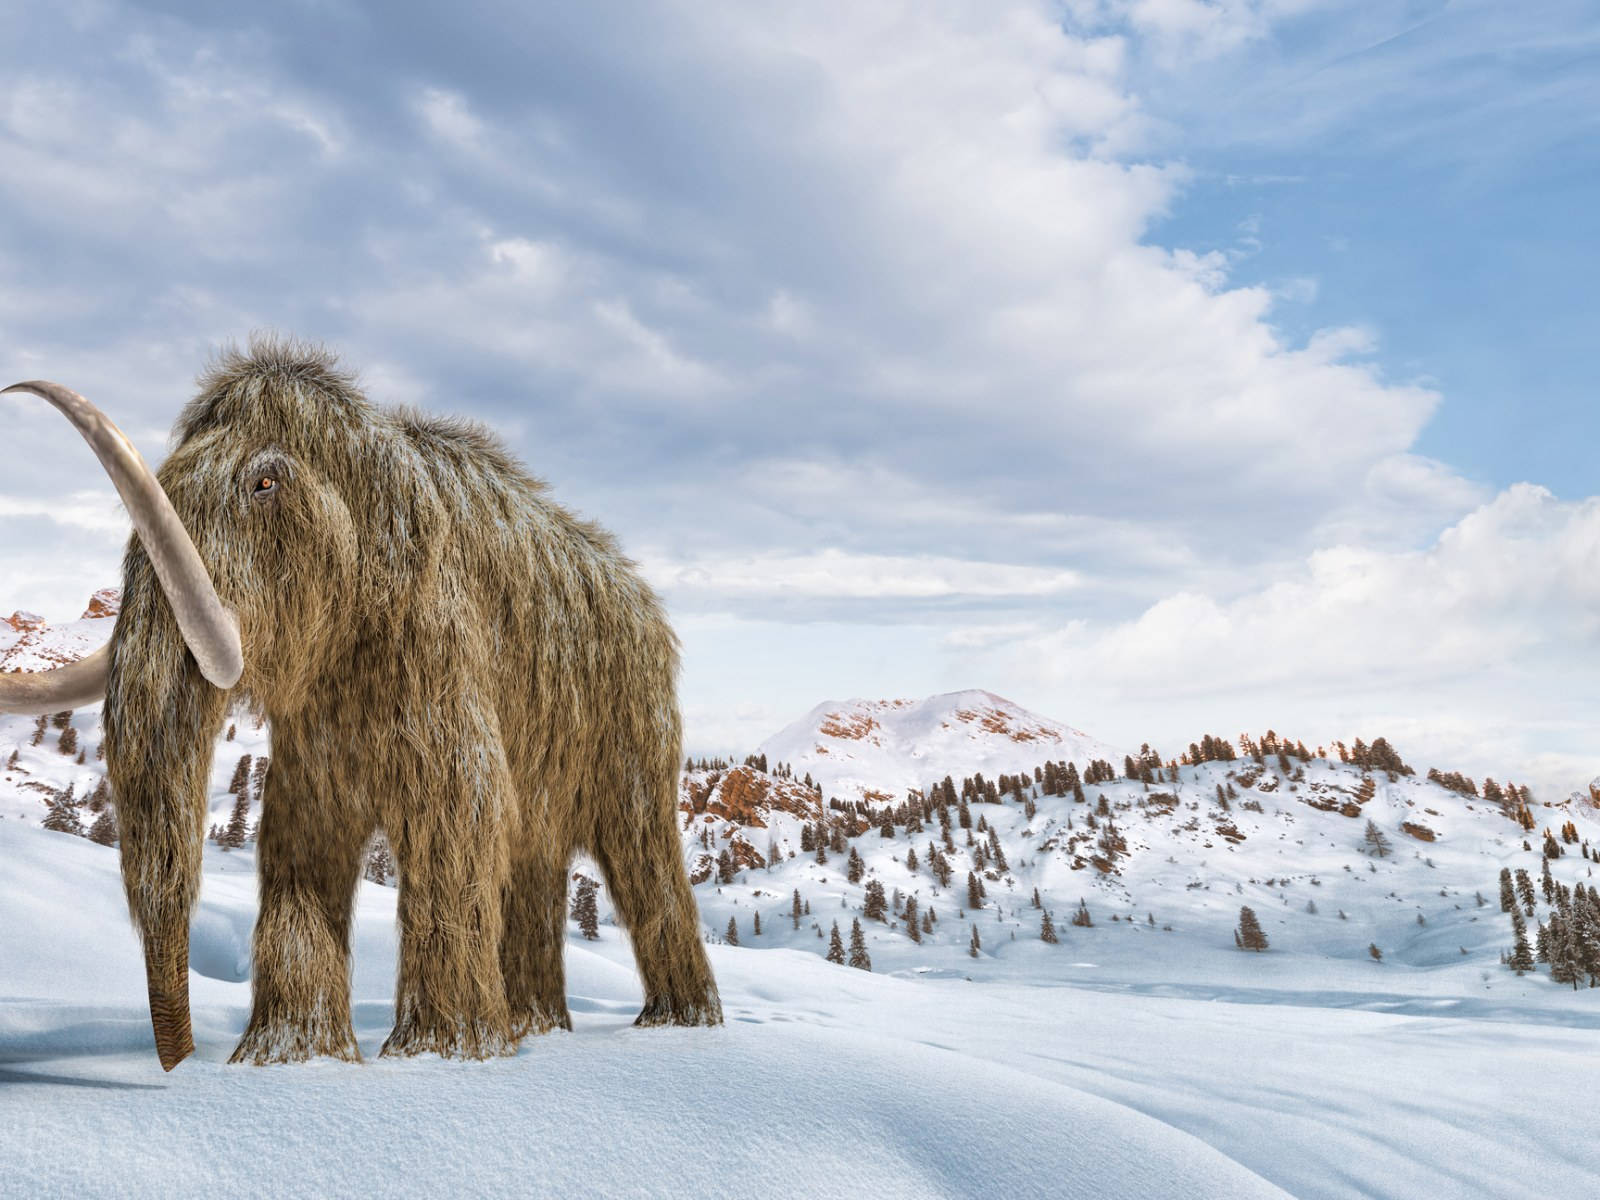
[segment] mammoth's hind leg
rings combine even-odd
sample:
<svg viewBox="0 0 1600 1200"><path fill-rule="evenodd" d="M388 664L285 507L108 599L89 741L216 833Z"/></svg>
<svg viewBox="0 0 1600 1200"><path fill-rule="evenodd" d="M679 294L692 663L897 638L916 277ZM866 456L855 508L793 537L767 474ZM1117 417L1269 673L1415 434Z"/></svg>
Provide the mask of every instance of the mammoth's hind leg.
<svg viewBox="0 0 1600 1200"><path fill-rule="evenodd" d="M501 964L512 1027L517 1037L572 1027L566 1000L563 957L565 941L568 861L552 853L530 853L517 848L512 854L503 905L504 923L501 947Z"/></svg>
<svg viewBox="0 0 1600 1200"><path fill-rule="evenodd" d="M349 939L353 898L359 882L363 847L371 831L368 822L352 820L331 797L311 793L298 773L291 753L277 753L266 783L257 849L260 909L253 936L253 1004L249 1022L230 1062L261 1064L298 1061L321 1055L359 1062L360 1055L350 1022Z"/></svg>
<svg viewBox="0 0 1600 1200"><path fill-rule="evenodd" d="M628 930L646 995L636 1025L718 1025L722 1023L720 999L700 935L699 913L682 860L681 844L676 825L676 765L660 771L635 796L624 799L622 820L601 817L596 823L592 849L606 879L618 919Z"/></svg>

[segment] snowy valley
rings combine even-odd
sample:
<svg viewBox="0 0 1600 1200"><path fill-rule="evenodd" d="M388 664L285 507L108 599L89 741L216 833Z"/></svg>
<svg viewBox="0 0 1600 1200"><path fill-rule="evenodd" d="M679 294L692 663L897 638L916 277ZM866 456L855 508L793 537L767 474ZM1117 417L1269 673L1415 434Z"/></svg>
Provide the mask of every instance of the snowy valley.
<svg viewBox="0 0 1600 1200"><path fill-rule="evenodd" d="M686 763L680 795L683 846L728 1018L719 1030L633 1030L639 995L627 943L591 863L574 863L567 980L575 1031L528 1040L514 1059L478 1064L375 1059L392 1014L395 887L380 846L357 901L356 1030L369 1061L254 1070L223 1065L248 1012L254 827L271 732L239 714L218 744L212 775L212 831L190 962L198 1057L164 1077L151 1050L141 961L118 881L113 805L100 784L98 711L0 721L0 1095L6 1100L0 1195L170 1194L174 1171L231 1194L597 1194L747 1196L1527 1196L1592 1192L1600 1161L1584 1115L1599 1057L1600 906L1590 904L1600 852L1600 791L1551 797L1405 760L1387 741L1312 747L1278 734L1196 735L1191 746L1115 747L984 691L915 700L825 702L739 760ZM0 670L33 669L78 657L108 637L116 594L98 593L82 620L55 628L22 614L0 623ZM1513 917L1502 905L1502 871L1513 888L1510 906L1549 958L1515 971ZM87 1124L98 1136L64 1152L59 1130Z"/></svg>

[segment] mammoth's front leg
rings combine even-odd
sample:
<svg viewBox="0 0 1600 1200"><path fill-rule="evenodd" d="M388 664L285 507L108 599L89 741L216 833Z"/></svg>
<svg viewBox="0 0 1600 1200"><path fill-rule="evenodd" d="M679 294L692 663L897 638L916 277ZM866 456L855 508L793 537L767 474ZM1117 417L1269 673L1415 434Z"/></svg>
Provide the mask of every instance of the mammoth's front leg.
<svg viewBox="0 0 1600 1200"><path fill-rule="evenodd" d="M359 821L303 769L292 751L277 745L264 792L258 847L260 909L253 941L253 1005L249 1024L230 1061L260 1064L297 1061L323 1055L356 1062L361 1058L351 1026L349 938L352 906L371 821Z"/></svg>
<svg viewBox="0 0 1600 1200"><path fill-rule="evenodd" d="M412 764L416 776L398 802L405 810L399 820L387 821L400 875L399 914L400 944L395 1027L383 1046L383 1055L411 1055L430 1052L449 1057L479 1059L516 1052L516 1038L508 1007L500 957L503 924L502 895L508 873L505 816L509 791L504 759L497 742L472 739L492 723L479 719L447 721L435 726L436 733L456 734L461 739Z"/></svg>

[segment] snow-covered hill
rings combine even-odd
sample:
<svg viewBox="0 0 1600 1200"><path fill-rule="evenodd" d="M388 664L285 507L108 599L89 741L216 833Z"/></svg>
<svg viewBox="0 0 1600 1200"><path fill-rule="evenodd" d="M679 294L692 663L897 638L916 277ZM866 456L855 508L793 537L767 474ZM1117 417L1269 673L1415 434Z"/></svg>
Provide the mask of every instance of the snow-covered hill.
<svg viewBox="0 0 1600 1200"><path fill-rule="evenodd" d="M844 798L901 799L907 791L949 773L957 779L978 772L991 776L1032 767L1048 759L1085 763L1096 757L1121 764L1124 752L1102 743L1079 730L1032 713L989 691L966 690L915 701L907 699L828 701L762 743L756 752L772 764L787 763L796 777L810 776L828 795Z"/></svg>
<svg viewBox="0 0 1600 1200"><path fill-rule="evenodd" d="M1094 923L1124 930L1129 953L1158 961L1174 982L1203 980L1215 967L1215 955L1237 955L1232 935L1244 905L1258 913L1275 960L1301 955L1358 992L1394 975L1392 965L1445 972L1463 989L1478 990L1485 969L1496 987L1504 983L1498 953L1511 945L1511 926L1498 905L1500 868L1524 869L1538 882L1547 844L1561 851L1550 863L1553 881L1591 886L1600 856L1600 810L1584 795L1517 811L1426 779L1324 759L1210 761L1159 768L1151 782L1121 777L1052 796L1042 783L1010 777L995 801L944 802L933 776L908 802L825 802L823 792L748 764L691 771L682 783L686 849L706 925L722 936L731 918L742 945L776 945L824 951L835 920L845 936L866 910L868 886L878 882L889 897L884 921L862 920L874 964L982 975L989 960L1023 955L1041 972L1084 934L1069 923L1082 903ZM913 941L902 915L906 901L915 901L919 924L934 919ZM1047 911L1060 942L1041 953L1040 934ZM1551 904L1541 896L1534 923L1547 920ZM803 907L798 930L791 914L796 891ZM973 924L979 933L979 955L970 955ZM1522 811L1527 828L1506 812ZM1385 845L1371 845L1369 826Z"/></svg>

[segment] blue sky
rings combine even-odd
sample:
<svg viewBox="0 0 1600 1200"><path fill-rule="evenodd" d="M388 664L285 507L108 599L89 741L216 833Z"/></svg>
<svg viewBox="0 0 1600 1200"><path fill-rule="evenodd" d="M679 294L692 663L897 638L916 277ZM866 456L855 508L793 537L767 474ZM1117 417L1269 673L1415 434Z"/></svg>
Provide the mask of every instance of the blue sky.
<svg viewBox="0 0 1600 1200"><path fill-rule="evenodd" d="M14 50L0 86L0 376L56 378L99 401L153 460L207 353L264 326L326 340L362 371L371 398L469 414L491 424L564 501L613 528L666 597L687 647L683 694L693 748L740 751L823 698L987 687L1114 742L1166 744L1271 724L1309 742L1385 734L1421 761L1570 787L1600 768L1585 659L1600 634L1600 505L1590 480L1592 338L1600 8L1593 4L1344 4L1302 0L1006 0L994 3L505 5L285 4L267 17L195 4L96 3L0 6L0 40ZM115 573L125 523L84 448L37 402L4 398L9 468L0 483L1 604L68 618Z"/></svg>
<svg viewBox="0 0 1600 1200"><path fill-rule="evenodd" d="M1182 201L1152 236L1186 246L1229 248L1249 223L1261 245L1235 268L1235 279L1292 288L1296 280L1315 279L1315 292L1282 315L1284 327L1302 336L1318 326L1362 322L1380 333L1379 359L1390 377L1430 379L1446 397L1415 447L1495 487L1533 478L1566 498L1591 494L1594 478L1585 437L1596 392L1590 354L1597 308L1589 269L1600 234L1596 195L1600 180L1600 7L1592 3L1524 5L1431 2L1308 8L1186 85L1153 84L1152 103L1175 123L1178 152L1197 172Z"/></svg>

